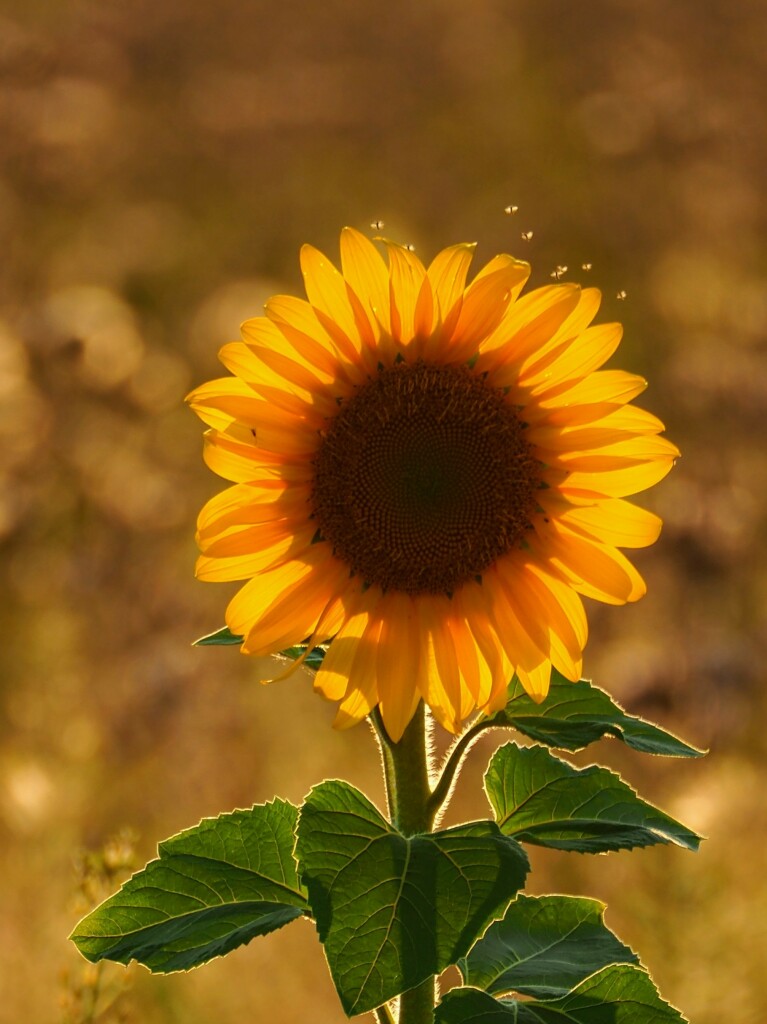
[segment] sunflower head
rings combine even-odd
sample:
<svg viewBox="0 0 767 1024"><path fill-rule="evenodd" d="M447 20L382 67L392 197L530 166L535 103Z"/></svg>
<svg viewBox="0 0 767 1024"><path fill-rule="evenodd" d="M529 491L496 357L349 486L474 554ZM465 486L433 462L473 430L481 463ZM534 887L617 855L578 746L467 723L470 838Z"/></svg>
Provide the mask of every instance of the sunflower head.
<svg viewBox="0 0 767 1024"><path fill-rule="evenodd" d="M331 644L314 683L319 693L339 703L336 725L353 725L378 705L388 732L397 741L422 698L443 726L454 733L473 711L491 713L504 705L508 681L514 672L534 699L546 697L552 664L567 678L578 680L587 632L582 595L616 605L642 597L645 583L619 548L647 546L658 537L659 518L623 499L662 479L678 454L656 417L628 403L646 387L643 379L621 371L600 369L621 341L620 324L591 325L601 301L598 290L559 283L521 294L530 266L504 254L493 259L466 285L473 245L445 248L426 268L409 248L384 242L388 260L360 233L348 227L341 234L341 271L311 245L300 252L308 300L276 295L266 305L265 315L242 324L242 341L226 344L219 355L232 375L200 386L188 400L207 425L205 454L209 467L233 484L205 505L198 520L199 578L246 581L227 606L226 623L248 654L268 655L302 642Z"/></svg>

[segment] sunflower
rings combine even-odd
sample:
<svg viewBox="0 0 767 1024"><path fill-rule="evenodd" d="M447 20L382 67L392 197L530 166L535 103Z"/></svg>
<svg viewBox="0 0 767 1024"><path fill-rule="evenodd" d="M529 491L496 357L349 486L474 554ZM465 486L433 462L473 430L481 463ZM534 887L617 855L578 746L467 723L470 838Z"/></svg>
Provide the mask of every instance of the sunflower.
<svg viewBox="0 0 767 1024"><path fill-rule="evenodd" d="M398 741L422 698L445 729L455 733L473 712L491 713L503 706L513 673L536 701L546 697L552 666L572 681L580 678L587 627L582 596L615 605L637 600L646 592L643 579L619 549L647 546L659 536L660 519L623 499L661 480L678 454L656 417L629 404L647 385L640 376L601 368L622 339L619 323L590 326L600 304L599 290L558 283L520 294L531 268L508 255L497 255L466 285L474 245L462 244L445 249L426 268L409 248L385 241L388 265L372 242L352 228L341 231L341 272L313 246L302 247L301 264L308 301L283 295L269 299L263 315L242 324L242 340L225 345L219 356L232 375L197 387L187 401L207 425L204 454L209 467L233 484L206 504L199 517L197 576L208 581L246 581L227 606L226 622L248 655L269 655L301 642L331 644L315 679L315 689L338 705L337 727L357 723L378 706L390 738Z"/></svg>

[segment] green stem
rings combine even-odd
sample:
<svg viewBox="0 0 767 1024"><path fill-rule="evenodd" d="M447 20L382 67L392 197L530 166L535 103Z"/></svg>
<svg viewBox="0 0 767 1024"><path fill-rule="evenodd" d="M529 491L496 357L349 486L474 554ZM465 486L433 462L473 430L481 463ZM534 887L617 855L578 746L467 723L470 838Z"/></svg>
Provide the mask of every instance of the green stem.
<svg viewBox="0 0 767 1024"><path fill-rule="evenodd" d="M428 800L427 808L430 814L432 822L436 821L441 814L450 798L457 776L458 771L465 756L482 731L493 726L489 718L479 721L458 738L447 755L438 782Z"/></svg>
<svg viewBox="0 0 767 1024"><path fill-rule="evenodd" d="M374 1011L378 1024L395 1024L392 1014L387 1004L383 1004Z"/></svg>
<svg viewBox="0 0 767 1024"><path fill-rule="evenodd" d="M393 823L403 835L408 836L432 831L432 819L428 807L431 796L431 790L427 759L427 744L426 721L424 705L421 701L412 719L398 743L392 743L387 737L392 769L393 783L390 799Z"/></svg>
<svg viewBox="0 0 767 1024"><path fill-rule="evenodd" d="M433 817L430 808L431 790L428 765L427 745L428 739L424 706L421 702L398 744L391 743L379 718L375 723L383 746L388 749L391 772L385 771L389 803L393 824L405 837L432 831ZM433 1024L436 986L434 976L415 988L403 993L400 998L398 1024ZM384 753L384 764L387 768L387 759Z"/></svg>
<svg viewBox="0 0 767 1024"><path fill-rule="evenodd" d="M395 786L394 775L394 768L392 754L392 745L385 728L379 709L375 706L370 716L370 722L378 743L382 764L389 817L393 821L395 816L394 799L394 790Z"/></svg>

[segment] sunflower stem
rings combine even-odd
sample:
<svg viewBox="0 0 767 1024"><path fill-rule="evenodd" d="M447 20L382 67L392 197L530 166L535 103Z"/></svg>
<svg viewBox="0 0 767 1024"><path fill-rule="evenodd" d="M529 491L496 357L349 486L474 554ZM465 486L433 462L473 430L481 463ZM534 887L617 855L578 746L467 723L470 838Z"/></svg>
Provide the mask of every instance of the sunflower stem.
<svg viewBox="0 0 767 1024"><path fill-rule="evenodd" d="M418 707L398 744L391 742L379 717L375 724L383 746L388 749L391 767L390 776L386 771L387 758L383 754L388 798L394 826L405 836L432 832L433 816L430 810L431 789L428 762L428 728L423 701ZM398 1024L433 1024L436 986L436 979L432 977L400 996Z"/></svg>
<svg viewBox="0 0 767 1024"><path fill-rule="evenodd" d="M390 795L393 824L405 837L432 831L433 818L428 808L432 794L428 766L427 748L428 740L424 702L420 702L400 741L394 744L383 731L391 759L393 791Z"/></svg>

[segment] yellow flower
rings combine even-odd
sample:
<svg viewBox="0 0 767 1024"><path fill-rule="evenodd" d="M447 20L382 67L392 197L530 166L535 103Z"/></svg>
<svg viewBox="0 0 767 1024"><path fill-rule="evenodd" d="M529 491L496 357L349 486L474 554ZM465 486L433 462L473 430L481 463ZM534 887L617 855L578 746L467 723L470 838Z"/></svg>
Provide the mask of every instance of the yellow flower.
<svg viewBox="0 0 767 1024"><path fill-rule="evenodd" d="M661 480L678 454L656 417L628 403L646 387L643 378L621 371L599 369L620 344L620 324L589 326L600 305L599 290L556 283L519 296L531 268L508 255L496 256L465 286L474 246L462 243L440 252L426 270L410 249L386 241L388 267L371 241L349 227L341 233L341 274L323 254L307 244L300 253L308 301L280 295L266 303L266 315L242 324L242 341L226 344L219 355L232 376L206 383L188 397L192 407L207 424L205 455L209 467L234 484L205 505L198 521L198 578L215 581L247 580L227 608L226 621L247 654L268 655L308 639L313 645L333 639L314 685L327 699L340 702L336 725L351 726L378 705L389 735L398 740L422 697L445 728L455 733L475 709L489 713L503 706L513 672L537 701L547 694L552 663L568 679L578 680L588 631L581 595L616 605L639 599L645 591L643 580L618 547L643 547L655 541L661 528L658 517L622 499Z"/></svg>

